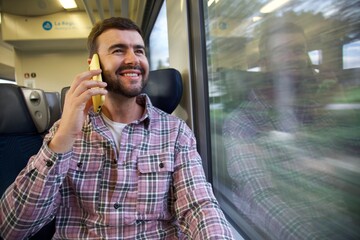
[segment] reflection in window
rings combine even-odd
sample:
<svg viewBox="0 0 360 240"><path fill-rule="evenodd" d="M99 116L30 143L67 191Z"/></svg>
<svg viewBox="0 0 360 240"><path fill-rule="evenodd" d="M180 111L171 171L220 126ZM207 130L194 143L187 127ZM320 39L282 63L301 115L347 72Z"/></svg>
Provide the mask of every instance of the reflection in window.
<svg viewBox="0 0 360 240"><path fill-rule="evenodd" d="M168 36L168 32L166 10L166 0L164 2L159 13L150 36L149 44L150 54L150 70L154 70L169 67L169 53Z"/></svg>
<svg viewBox="0 0 360 240"><path fill-rule="evenodd" d="M343 69L349 69L356 68L360 68L360 57L359 59L360 53L360 41L357 41L343 45Z"/></svg>
<svg viewBox="0 0 360 240"><path fill-rule="evenodd" d="M310 58L312 64L315 65L320 65L321 61L321 51L319 50L315 50L308 52L308 54Z"/></svg>
<svg viewBox="0 0 360 240"><path fill-rule="evenodd" d="M254 67L249 69L246 71L253 72L259 72L261 70L260 67Z"/></svg>
<svg viewBox="0 0 360 240"><path fill-rule="evenodd" d="M288 1L267 13L261 13L260 9L270 1L238 1L223 0L219 1L204 1L209 90L212 164L214 189L223 209L239 231L253 239L360 239L360 151L360 54L359 50L360 42L360 15L354 1L322 0Z"/></svg>

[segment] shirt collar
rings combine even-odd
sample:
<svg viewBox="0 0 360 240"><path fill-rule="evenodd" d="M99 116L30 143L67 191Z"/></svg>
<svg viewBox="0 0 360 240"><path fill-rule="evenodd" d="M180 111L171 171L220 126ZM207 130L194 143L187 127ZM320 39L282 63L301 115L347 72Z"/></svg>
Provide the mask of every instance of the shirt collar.
<svg viewBox="0 0 360 240"><path fill-rule="evenodd" d="M159 109L158 109L152 105L150 98L144 93L143 93L138 96L137 95L136 101L137 103L145 108L144 112L140 119L133 121L132 124L139 124L143 122L146 129L150 130L151 126L151 121L156 120L159 113ZM90 108L89 113L88 122L92 122L93 123L95 128L101 130L99 131L103 131L106 127L104 122L101 116L101 113L94 112L93 108Z"/></svg>

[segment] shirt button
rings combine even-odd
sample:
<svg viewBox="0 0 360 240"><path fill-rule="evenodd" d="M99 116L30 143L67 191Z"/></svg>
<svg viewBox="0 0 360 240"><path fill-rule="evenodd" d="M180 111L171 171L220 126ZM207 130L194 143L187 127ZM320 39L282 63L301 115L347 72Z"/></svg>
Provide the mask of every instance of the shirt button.
<svg viewBox="0 0 360 240"><path fill-rule="evenodd" d="M116 209L120 208L120 204L119 203L115 203L114 206L115 210Z"/></svg>
<svg viewBox="0 0 360 240"><path fill-rule="evenodd" d="M160 168L163 168L164 167L164 163L160 162L159 165Z"/></svg>
<svg viewBox="0 0 360 240"><path fill-rule="evenodd" d="M83 163L82 162L78 162L80 163L77 163L77 167L80 168L81 168Z"/></svg>
<svg viewBox="0 0 360 240"><path fill-rule="evenodd" d="M47 160L46 162L46 166L49 167L50 167L54 164L53 163L51 160Z"/></svg>

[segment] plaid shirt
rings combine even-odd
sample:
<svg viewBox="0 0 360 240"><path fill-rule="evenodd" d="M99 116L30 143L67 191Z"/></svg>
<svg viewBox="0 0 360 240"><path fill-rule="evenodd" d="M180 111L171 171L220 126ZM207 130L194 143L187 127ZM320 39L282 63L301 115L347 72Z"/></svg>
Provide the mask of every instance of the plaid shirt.
<svg viewBox="0 0 360 240"><path fill-rule="evenodd" d="M263 96L252 90L248 99L232 112L225 121L223 127L223 139L226 152L227 169L233 182L233 196L232 200L240 215L263 234L265 239L359 239L360 233L352 214L344 203L345 197L353 201L355 192L346 192L354 186L343 180L347 174L342 170L336 169L334 162L342 162L344 156L331 155L334 147L325 136L331 129L332 124L330 119L319 107L313 106L306 108L294 108L290 111L281 112L280 118L274 108L266 103ZM344 175L339 175L341 170Z"/></svg>
<svg viewBox="0 0 360 240"><path fill-rule="evenodd" d="M71 152L64 154L55 154L48 147L48 143L52 138L59 124L53 127L45 138L44 143L38 154L32 157L27 165L2 197L0 208L0 231L5 240L21 239L32 234L56 216L56 232L53 239L203 239L233 239L229 226L212 192L211 185L206 182L200 157L196 149L196 143L193 134L184 121L163 112L152 106L147 96L138 96L138 103L144 105L146 110L142 118L125 126L122 134L119 152L110 132L99 114L90 111L88 119L75 143Z"/></svg>

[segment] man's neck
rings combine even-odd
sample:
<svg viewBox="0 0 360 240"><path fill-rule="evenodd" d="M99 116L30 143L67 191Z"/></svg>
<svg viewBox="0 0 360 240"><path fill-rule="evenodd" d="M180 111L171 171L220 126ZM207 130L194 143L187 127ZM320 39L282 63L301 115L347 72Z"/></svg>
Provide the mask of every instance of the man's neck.
<svg viewBox="0 0 360 240"><path fill-rule="evenodd" d="M125 123L129 123L134 121L142 117L144 111L144 107L140 105L136 102L136 97L130 98L123 96L109 93L106 97L106 98L105 102L102 108L102 113L111 120L115 122Z"/></svg>

